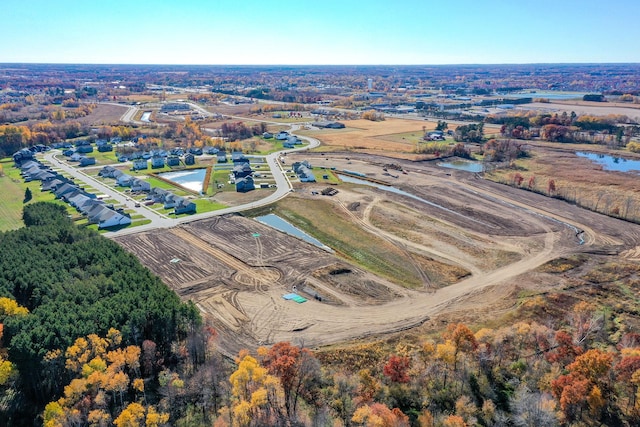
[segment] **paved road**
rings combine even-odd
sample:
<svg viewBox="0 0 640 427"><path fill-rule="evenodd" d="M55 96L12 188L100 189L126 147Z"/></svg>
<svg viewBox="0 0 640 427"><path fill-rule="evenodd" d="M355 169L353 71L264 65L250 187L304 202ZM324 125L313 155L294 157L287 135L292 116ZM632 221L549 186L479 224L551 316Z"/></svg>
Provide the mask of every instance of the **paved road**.
<svg viewBox="0 0 640 427"><path fill-rule="evenodd" d="M60 150L51 150L45 154L45 158L53 167L61 170L72 176L76 180L82 181L87 185L94 188L102 194L106 194L108 198L116 200L119 203L124 205L129 209L134 210L136 214L144 216L152 222L147 225L153 228L174 226L173 220L145 206L135 207L135 201L125 194L110 186L104 184L98 180L82 171L81 169L70 165L65 161L59 159Z"/></svg>
<svg viewBox="0 0 640 427"><path fill-rule="evenodd" d="M260 200L241 205L213 211L176 218L170 218L155 211L143 205L135 207L136 202L125 194L112 187L108 186L77 168L58 158L60 150L52 150L45 154L45 159L50 162L53 167L60 169L78 180L83 182L122 204L152 222L144 225L127 228L113 232L106 232L105 236L111 236L131 234L158 228L168 228L182 223L186 223L215 216L247 210L273 203L289 194L292 190L292 186L278 159L285 153L305 150L319 146L321 142L314 138L303 136L298 137L308 142L306 146L275 152L264 157L270 169L277 188L275 192ZM130 106L120 119L126 123L139 123L132 119L139 110L137 106ZM204 114L212 114L194 104L188 103ZM289 131L293 133L301 127L294 123Z"/></svg>

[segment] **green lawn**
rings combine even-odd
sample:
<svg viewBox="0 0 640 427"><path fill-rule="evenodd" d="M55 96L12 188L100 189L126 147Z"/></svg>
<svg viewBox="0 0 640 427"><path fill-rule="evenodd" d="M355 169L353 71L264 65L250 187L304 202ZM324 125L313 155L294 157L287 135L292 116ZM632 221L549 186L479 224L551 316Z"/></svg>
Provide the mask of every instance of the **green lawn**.
<svg viewBox="0 0 640 427"><path fill-rule="evenodd" d="M275 152L285 150L283 146L283 141L280 141L275 139L265 141L271 142L272 147L266 150L258 150L254 153L252 154L261 155L266 155ZM309 145L305 142L304 141L302 145L296 145L295 148L303 147Z"/></svg>
<svg viewBox="0 0 640 427"><path fill-rule="evenodd" d="M117 159L115 151L105 152L99 152L94 148L94 152L86 154L89 157L96 157L96 164L104 166L105 165L117 164L119 163Z"/></svg>
<svg viewBox="0 0 640 427"><path fill-rule="evenodd" d="M205 199L198 199L193 201L196 205L196 213L201 213L213 211L223 209L229 206L218 202L212 201Z"/></svg>
<svg viewBox="0 0 640 427"><path fill-rule="evenodd" d="M10 159L4 159L0 161L4 175L0 179L0 231L5 231L19 228L23 225L22 220L22 213L24 196L27 188L31 189L32 199L27 203L32 203L40 201L55 201L66 207L70 214L77 213L74 209L60 201L56 201L55 197L51 192L40 192L40 181L36 181L25 183L20 175L20 170L13 167L13 161Z"/></svg>
<svg viewBox="0 0 640 427"><path fill-rule="evenodd" d="M150 187L155 187L172 191L175 195L185 196L190 194L171 184L156 178L149 176L146 181L152 186Z"/></svg>

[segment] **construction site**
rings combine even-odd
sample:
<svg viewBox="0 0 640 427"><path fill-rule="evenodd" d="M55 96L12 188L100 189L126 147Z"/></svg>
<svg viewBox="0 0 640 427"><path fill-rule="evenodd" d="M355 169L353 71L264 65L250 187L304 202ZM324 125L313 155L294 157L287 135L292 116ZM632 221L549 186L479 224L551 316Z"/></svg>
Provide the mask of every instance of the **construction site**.
<svg viewBox="0 0 640 427"><path fill-rule="evenodd" d="M444 318L492 315L513 307L518 291L541 292L571 282L571 273L560 277L542 272L541 266L558 258L588 253L592 262L605 258L634 260L639 256L640 226L579 208L556 199L490 182L475 174L445 170L433 164L398 161L397 179L383 175L389 161L369 155L351 157L304 154L316 164L351 170L393 185L398 192L390 192L387 187L345 182L331 188L322 183L297 183L293 193L270 207L268 211L298 222L333 250L325 250L254 220L250 212L211 218L168 229L160 229L114 238L160 277L184 299L192 300L219 332L221 351L231 355L242 349L286 341L313 347L402 331Z"/></svg>

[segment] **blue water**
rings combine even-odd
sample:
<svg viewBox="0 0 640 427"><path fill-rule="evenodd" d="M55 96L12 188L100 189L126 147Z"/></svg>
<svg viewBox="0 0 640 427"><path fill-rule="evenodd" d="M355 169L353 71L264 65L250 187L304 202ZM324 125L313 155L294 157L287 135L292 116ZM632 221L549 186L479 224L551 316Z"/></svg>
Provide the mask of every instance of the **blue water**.
<svg viewBox="0 0 640 427"><path fill-rule="evenodd" d="M536 92L530 92L514 93L510 93L503 95L506 98L540 98L556 100L573 99L581 99L587 93L573 92L564 92L542 91Z"/></svg>
<svg viewBox="0 0 640 427"><path fill-rule="evenodd" d="M206 168L202 169L196 169L162 173L158 174L158 176L171 181L184 187L198 192L202 192L204 179L206 174Z"/></svg>
<svg viewBox="0 0 640 427"><path fill-rule="evenodd" d="M254 218L264 224L272 227L287 234L297 237L323 249L330 250L326 245L306 233L278 216L275 213Z"/></svg>
<svg viewBox="0 0 640 427"><path fill-rule="evenodd" d="M604 170L613 171L625 172L640 171L640 160L633 160L601 154L584 152L576 152L577 156L589 159L593 162L602 165Z"/></svg>
<svg viewBox="0 0 640 427"><path fill-rule="evenodd" d="M438 166L447 168L456 169L464 171L476 173L484 171L484 166L482 163L466 161L456 160L457 161L446 162L442 162L437 164Z"/></svg>

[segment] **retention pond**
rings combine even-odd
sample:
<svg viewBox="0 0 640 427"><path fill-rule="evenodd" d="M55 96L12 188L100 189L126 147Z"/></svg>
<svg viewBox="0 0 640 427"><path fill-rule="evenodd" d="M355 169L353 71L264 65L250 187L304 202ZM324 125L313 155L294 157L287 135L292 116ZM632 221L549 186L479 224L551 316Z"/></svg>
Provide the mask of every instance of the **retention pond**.
<svg viewBox="0 0 640 427"><path fill-rule="evenodd" d="M158 176L175 183L181 186L197 192L201 193L203 188L204 179L206 175L206 168L201 169L196 169L162 173L158 174Z"/></svg>
<svg viewBox="0 0 640 427"><path fill-rule="evenodd" d="M321 248L328 251L333 252L329 247L288 222L275 214L270 214L254 218L260 222L292 236L296 237Z"/></svg>

